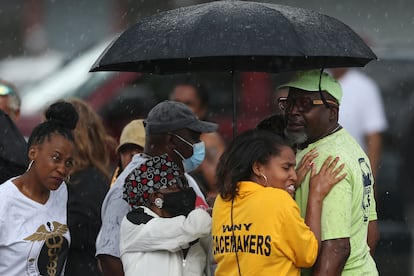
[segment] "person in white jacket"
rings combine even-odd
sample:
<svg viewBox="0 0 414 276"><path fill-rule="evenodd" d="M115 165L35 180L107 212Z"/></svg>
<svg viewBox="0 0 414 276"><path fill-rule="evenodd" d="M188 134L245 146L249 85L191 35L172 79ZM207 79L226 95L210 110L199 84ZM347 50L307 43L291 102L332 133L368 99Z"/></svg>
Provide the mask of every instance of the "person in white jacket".
<svg viewBox="0 0 414 276"><path fill-rule="evenodd" d="M200 239L209 236L211 231L211 217L204 209L194 209L196 195L193 189L189 187L185 177L181 173L177 165L165 154L150 158L130 173L125 179L124 192L124 198L133 209L122 219L120 234L120 251L125 275L141 275L200 276L209 274L208 254L201 244Z"/></svg>

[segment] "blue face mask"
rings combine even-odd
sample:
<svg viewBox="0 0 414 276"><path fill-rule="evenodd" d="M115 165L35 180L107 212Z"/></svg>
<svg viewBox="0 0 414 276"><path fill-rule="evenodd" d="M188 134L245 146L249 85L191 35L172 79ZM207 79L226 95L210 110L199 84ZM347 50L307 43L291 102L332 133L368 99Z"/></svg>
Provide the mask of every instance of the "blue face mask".
<svg viewBox="0 0 414 276"><path fill-rule="evenodd" d="M203 161L205 157L205 145L203 141L197 143L193 145L180 136L176 134L173 134L185 143L192 147L193 149L193 153L190 157L185 159L181 153L179 151L175 150L174 151L182 160L183 165L185 173L186 172L190 172L195 170Z"/></svg>
<svg viewBox="0 0 414 276"><path fill-rule="evenodd" d="M190 172L195 170L203 161L205 157L205 146L204 142L200 142L193 145L193 155L188 158L183 160L184 171L186 172Z"/></svg>

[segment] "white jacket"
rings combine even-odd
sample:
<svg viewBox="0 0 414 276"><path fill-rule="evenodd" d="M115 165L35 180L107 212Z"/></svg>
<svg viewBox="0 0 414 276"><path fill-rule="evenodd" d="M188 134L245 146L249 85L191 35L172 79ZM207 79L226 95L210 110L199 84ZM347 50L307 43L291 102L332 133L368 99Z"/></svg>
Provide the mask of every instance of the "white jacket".
<svg viewBox="0 0 414 276"><path fill-rule="evenodd" d="M207 212L201 209L194 209L187 217L179 216L171 218L161 218L147 207L141 207L144 212L143 216L149 221L136 224L130 221L126 216L121 223L120 242L120 248L121 258L126 276L144 275L149 276L158 276L162 275L177 276L198 276L207 275L209 270L208 260L210 255L201 245L199 240L193 244L193 241L209 236L211 231L211 217ZM190 247L185 259L183 257L182 249Z"/></svg>

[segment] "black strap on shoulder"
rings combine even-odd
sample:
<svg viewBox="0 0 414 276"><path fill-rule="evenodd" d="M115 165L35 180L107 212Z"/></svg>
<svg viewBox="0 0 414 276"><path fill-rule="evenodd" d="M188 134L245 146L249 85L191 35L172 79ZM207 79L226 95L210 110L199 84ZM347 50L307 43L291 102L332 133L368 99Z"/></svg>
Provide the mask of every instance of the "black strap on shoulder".
<svg viewBox="0 0 414 276"><path fill-rule="evenodd" d="M131 222L137 225L144 224L145 224L153 218L153 217L145 213L143 209L142 208L138 208L131 211L127 214L127 219Z"/></svg>

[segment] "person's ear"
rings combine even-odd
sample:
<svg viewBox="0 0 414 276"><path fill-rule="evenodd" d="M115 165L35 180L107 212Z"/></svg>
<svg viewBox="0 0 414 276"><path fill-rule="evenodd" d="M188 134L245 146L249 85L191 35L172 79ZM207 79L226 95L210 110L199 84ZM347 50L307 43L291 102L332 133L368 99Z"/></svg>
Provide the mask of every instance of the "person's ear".
<svg viewBox="0 0 414 276"><path fill-rule="evenodd" d="M14 111L14 116L16 121L19 119L20 115L20 109L18 109Z"/></svg>
<svg viewBox="0 0 414 276"><path fill-rule="evenodd" d="M200 108L200 112L199 112L201 115L199 119L203 119L206 118L207 114L208 108L207 106L201 106Z"/></svg>
<svg viewBox="0 0 414 276"><path fill-rule="evenodd" d="M158 193L151 193L150 195L149 193L149 198L151 205L153 205L159 209L162 209L164 201L163 198L162 194Z"/></svg>
<svg viewBox="0 0 414 276"><path fill-rule="evenodd" d="M256 162L253 163L252 169L253 173L257 176L259 176L263 174L262 171L262 165L256 161Z"/></svg>
<svg viewBox="0 0 414 276"><path fill-rule="evenodd" d="M29 148L28 155L29 159L32 160L36 159L38 152L38 151L37 147L33 147L33 146Z"/></svg>
<svg viewBox="0 0 414 276"><path fill-rule="evenodd" d="M329 120L332 121L338 121L338 118L339 108L334 106L331 106L329 109Z"/></svg>

